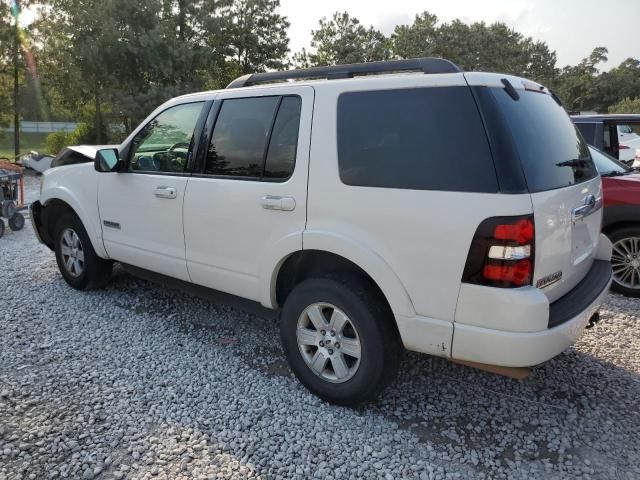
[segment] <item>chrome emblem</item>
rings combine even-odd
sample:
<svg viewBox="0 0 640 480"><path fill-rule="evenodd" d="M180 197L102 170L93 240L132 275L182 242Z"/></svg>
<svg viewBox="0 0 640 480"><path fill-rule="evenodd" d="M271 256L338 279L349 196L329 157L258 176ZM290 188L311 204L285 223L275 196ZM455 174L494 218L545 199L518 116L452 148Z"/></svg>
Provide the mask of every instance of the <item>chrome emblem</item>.
<svg viewBox="0 0 640 480"><path fill-rule="evenodd" d="M536 283L536 287L541 289L546 287L559 281L562 277L562 271L558 271L556 272L551 274L538 280Z"/></svg>

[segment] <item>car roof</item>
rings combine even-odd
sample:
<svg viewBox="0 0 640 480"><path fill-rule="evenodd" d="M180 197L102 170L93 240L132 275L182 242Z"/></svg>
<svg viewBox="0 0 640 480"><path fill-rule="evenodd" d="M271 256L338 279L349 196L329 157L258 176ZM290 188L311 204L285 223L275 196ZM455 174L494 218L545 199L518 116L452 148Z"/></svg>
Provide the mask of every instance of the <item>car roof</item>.
<svg viewBox="0 0 640 480"><path fill-rule="evenodd" d="M640 123L640 114L588 114L586 115L572 115L571 117L573 121L582 122L594 122L596 123L600 121L612 121L627 122L631 121Z"/></svg>

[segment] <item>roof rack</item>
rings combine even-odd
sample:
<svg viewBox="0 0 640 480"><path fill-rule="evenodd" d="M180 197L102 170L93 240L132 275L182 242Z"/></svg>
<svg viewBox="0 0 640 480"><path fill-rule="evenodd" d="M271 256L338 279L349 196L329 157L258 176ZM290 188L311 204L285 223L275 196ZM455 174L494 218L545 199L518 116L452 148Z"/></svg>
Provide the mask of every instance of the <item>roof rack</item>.
<svg viewBox="0 0 640 480"><path fill-rule="evenodd" d="M397 72L420 71L425 74L458 73L463 71L457 65L447 60L439 58L419 58L415 59L384 61L317 67L285 71L249 74L236 78L226 88L241 88L259 84L297 79L338 79L351 78L356 75L365 75Z"/></svg>

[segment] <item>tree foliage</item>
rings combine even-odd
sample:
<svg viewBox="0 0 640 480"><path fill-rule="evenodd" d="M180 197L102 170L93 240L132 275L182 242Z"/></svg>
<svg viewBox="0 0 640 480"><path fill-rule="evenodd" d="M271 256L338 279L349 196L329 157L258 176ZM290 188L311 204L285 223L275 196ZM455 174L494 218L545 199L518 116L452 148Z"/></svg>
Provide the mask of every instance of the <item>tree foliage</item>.
<svg viewBox="0 0 640 480"><path fill-rule="evenodd" d="M627 97L614 104L609 107L609 112L614 113L627 114L640 112L640 97L632 98Z"/></svg>
<svg viewBox="0 0 640 480"><path fill-rule="evenodd" d="M336 12L329 21L325 16L319 22L319 29L312 31L311 52L304 50L294 57L294 63L302 67L322 65L329 65L355 63L385 60L391 58L390 41L383 34L372 27L367 28L363 26L357 18L352 17L346 12Z"/></svg>
<svg viewBox="0 0 640 480"><path fill-rule="evenodd" d="M29 0L37 11L37 19L26 33L33 51L23 51L35 68L28 71L21 65L21 113L28 119L74 120L88 124L82 142L117 142L164 100L180 94L199 90L222 88L235 77L247 73L288 68L290 61L300 67L431 56L448 58L466 70L502 72L530 78L551 87L561 98L569 111L622 109L640 112L636 102L640 95L640 58L630 58L606 72L600 71L608 53L606 48L598 47L577 65L558 68L555 52L546 44L523 35L502 23L466 23L459 20L441 22L436 15L426 11L416 15L410 24L398 25L389 36L343 11L320 20L308 47L288 58L288 19L279 12L279 0L82 0ZM12 18L7 1L0 0L0 127L10 122L12 102Z"/></svg>

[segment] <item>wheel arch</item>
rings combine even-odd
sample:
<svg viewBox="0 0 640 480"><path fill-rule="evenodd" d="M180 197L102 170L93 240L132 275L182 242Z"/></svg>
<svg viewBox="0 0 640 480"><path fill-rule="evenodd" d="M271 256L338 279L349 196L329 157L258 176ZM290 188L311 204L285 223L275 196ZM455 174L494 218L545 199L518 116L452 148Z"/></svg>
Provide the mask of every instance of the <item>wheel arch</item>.
<svg viewBox="0 0 640 480"><path fill-rule="evenodd" d="M40 235L43 241L52 251L54 247L54 230L57 219L66 212L70 212L76 215L82 223L91 241L93 247L98 256L104 258L108 258L101 239L101 234L96 231L96 222L91 220L87 212L73 196L63 190L55 195L51 195L41 198L40 203L39 220L35 223L38 225Z"/></svg>
<svg viewBox="0 0 640 480"><path fill-rule="evenodd" d="M411 317L415 316L415 310L408 294L398 277L388 264L371 250L357 245L353 242L331 234L317 235L313 238L305 232L303 249L293 250L282 256L271 270L272 274L263 296L263 304L271 308L278 308L296 284L312 275L319 275L327 273L341 271L357 273L367 279L377 288L393 314Z"/></svg>

